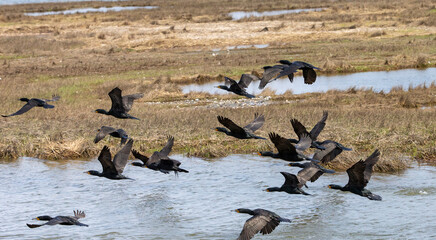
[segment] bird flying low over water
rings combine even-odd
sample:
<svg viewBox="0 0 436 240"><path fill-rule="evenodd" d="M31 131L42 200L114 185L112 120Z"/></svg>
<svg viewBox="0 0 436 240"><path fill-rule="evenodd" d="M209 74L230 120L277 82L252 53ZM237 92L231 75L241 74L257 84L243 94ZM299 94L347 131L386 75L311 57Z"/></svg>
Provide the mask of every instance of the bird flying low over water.
<svg viewBox="0 0 436 240"><path fill-rule="evenodd" d="M57 216L53 218L47 215L40 216L34 219L35 220L47 221L46 223L42 224L28 224L26 225L30 228L35 228L40 227L46 225L54 225L58 224L63 225L71 225L84 226L88 227L88 225L79 222L78 219L83 218L87 215L82 211L76 210L78 211L72 211L74 212L74 216Z"/></svg>
<svg viewBox="0 0 436 240"><path fill-rule="evenodd" d="M166 144L160 151L156 151L152 154L150 158L149 158L135 150L132 150L134 157L142 161L142 163L138 162L133 162L132 165L142 167L144 167L167 174L172 170L177 176L178 172L183 172L188 173L188 171L179 167L181 164L181 162L177 160L171 159L168 156L172 149L174 142L174 137L169 136Z"/></svg>
<svg viewBox="0 0 436 240"><path fill-rule="evenodd" d="M2 115L2 117L9 117L23 114L24 113L25 113L34 107L42 107L46 109L54 108L54 106L47 103L47 102L56 101L60 99L60 96L54 95L53 95L52 99L46 99L30 98L32 99L24 98L20 98L20 101L23 101L27 103L20 109L16 112L12 114L8 115Z"/></svg>
<svg viewBox="0 0 436 240"><path fill-rule="evenodd" d="M129 179L122 174L127 163L128 158L133 144L133 139L129 139L129 141L123 147L114 157L112 162L112 157L109 148L106 146L103 147L98 158L103 168L103 172L99 172L94 170L87 171L88 174L115 180L124 179Z"/></svg>
<svg viewBox="0 0 436 240"><path fill-rule="evenodd" d="M217 127L214 129L217 131L222 132L230 136L241 139L252 139L250 138L259 139L265 139L254 134L255 131L262 127L265 121L265 117L261 114L255 113L255 117L254 120L247 125L243 127L241 127L236 124L231 120L228 118L221 116L217 116L218 121L224 126L227 128Z"/></svg>
<svg viewBox="0 0 436 240"><path fill-rule="evenodd" d="M220 85L215 87L231 92L232 92L238 95L244 96L248 98L254 98L255 96L246 92L246 90L245 90L253 80L257 80L260 79L256 76L251 74L242 74L240 79L239 82L237 82L231 78L225 77L225 85Z"/></svg>
<svg viewBox="0 0 436 240"><path fill-rule="evenodd" d="M321 149L325 149L325 147L319 145L316 141L317 138L320 133L324 128L326 124L326 121L328 117L328 112L324 110L321 120L314 126L310 132L307 131L304 125L300 123L297 119L294 118L290 120L294 130L298 137L300 139L303 134L308 134L312 141L310 146L316 148ZM299 142L295 139L291 139L290 140L293 144Z"/></svg>
<svg viewBox="0 0 436 240"><path fill-rule="evenodd" d="M343 191L349 191L356 194L361 196L366 197L371 200L382 200L381 196L374 194L365 188L371 177L374 165L376 164L379 159L380 153L377 148L365 161L361 160L357 162L347 170L347 172L349 179L348 183L343 187L338 185L332 184L327 187L333 189L337 189Z"/></svg>
<svg viewBox="0 0 436 240"><path fill-rule="evenodd" d="M234 210L239 213L245 213L253 216L246 221L240 234L237 240L248 240L254 237L254 235L260 232L264 235L269 234L282 222L291 222L291 220L281 217L275 213L264 209L257 209L253 210L242 208Z"/></svg>
<svg viewBox="0 0 436 240"><path fill-rule="evenodd" d="M281 60L278 62L283 65L265 66L264 69L264 74L259 85L259 89L263 89L267 84L275 80L284 76L288 76L291 83L293 82L294 74L300 68L303 72L304 84L313 84L316 80L316 73L314 69L320 70L320 69L306 62L298 61L291 62L287 60Z"/></svg>
<svg viewBox="0 0 436 240"><path fill-rule="evenodd" d="M117 87L116 87L108 93L111 99L112 104L110 109L111 110L107 111L103 109L97 109L96 112L102 114L114 116L114 117L124 119L132 119L141 120L135 117L134 117L127 113L131 110L134 100L144 97L142 93L139 93L130 95L122 96L122 91Z"/></svg>
<svg viewBox="0 0 436 240"><path fill-rule="evenodd" d="M306 156L302 153L310 146L311 142L309 135L305 134L302 135L300 140L297 144L293 145L290 140L282 137L276 133L273 132L269 133L269 137L277 149L279 153L268 152L270 151L258 152L259 156L269 156L275 158L277 158L288 161L301 161L306 160L317 161Z"/></svg>
<svg viewBox="0 0 436 240"><path fill-rule="evenodd" d="M313 157L313 159L319 160L321 163L325 164L330 162L338 156L343 151L352 151L352 149L350 148L345 147L341 144L337 142L330 140L326 140L322 142L316 142L317 145L322 147L325 149L317 149Z"/></svg>
<svg viewBox="0 0 436 240"><path fill-rule="evenodd" d="M122 129L117 129L110 127L106 126L102 126L101 128L97 130L98 132L94 140L94 143L98 143L101 140L108 134L113 137L120 138L121 138L121 142L120 145L125 144L128 138L128 136L126 132Z"/></svg>

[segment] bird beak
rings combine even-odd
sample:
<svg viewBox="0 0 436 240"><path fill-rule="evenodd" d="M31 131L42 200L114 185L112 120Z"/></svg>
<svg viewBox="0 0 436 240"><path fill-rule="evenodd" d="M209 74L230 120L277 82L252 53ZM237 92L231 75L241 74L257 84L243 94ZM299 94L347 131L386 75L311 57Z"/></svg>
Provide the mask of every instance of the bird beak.
<svg viewBox="0 0 436 240"><path fill-rule="evenodd" d="M90 176L90 172L88 170L87 172L83 172L89 174Z"/></svg>
<svg viewBox="0 0 436 240"><path fill-rule="evenodd" d="M239 213L239 210L234 210L235 212Z"/></svg>
<svg viewBox="0 0 436 240"><path fill-rule="evenodd" d="M98 111L94 111L97 113L98 113Z"/></svg>
<svg viewBox="0 0 436 240"><path fill-rule="evenodd" d="M38 218L39 217L32 219L34 220L41 220Z"/></svg>
<svg viewBox="0 0 436 240"><path fill-rule="evenodd" d="M256 153L260 156L262 156L261 152Z"/></svg>
<svg viewBox="0 0 436 240"><path fill-rule="evenodd" d="M329 184L328 187L329 188L331 189L332 188Z"/></svg>

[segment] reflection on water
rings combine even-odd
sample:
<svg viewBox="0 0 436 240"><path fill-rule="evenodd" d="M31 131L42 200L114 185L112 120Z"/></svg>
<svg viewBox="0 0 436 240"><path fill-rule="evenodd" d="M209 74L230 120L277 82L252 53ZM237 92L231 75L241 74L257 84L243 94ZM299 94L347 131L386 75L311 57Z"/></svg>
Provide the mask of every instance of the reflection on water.
<svg viewBox="0 0 436 240"><path fill-rule="evenodd" d="M269 47L269 44L256 44L252 45L245 45L229 46L227 47L222 49L220 48L215 48L211 50L214 52L215 52L223 50L227 50L242 49L252 48L252 47L260 49Z"/></svg>
<svg viewBox="0 0 436 240"><path fill-rule="evenodd" d="M155 6L145 6L141 7L127 6L128 7L114 6L116 7L112 7L106 8L108 7L92 8L88 8L72 9L61 11L54 11L42 12L26 13L23 15L32 16L55 15L64 14L73 14L82 13L97 12L101 12L103 13L113 11L117 11L115 12L122 11L130 10L145 9L155 9L159 7Z"/></svg>
<svg viewBox="0 0 436 240"><path fill-rule="evenodd" d="M41 3L49 3L66 2L75 2L86 1L90 1L88 0L0 0L0 5L5 5L22 4ZM96 1L104 1L111 2L124 1L128 1L126 0L93 0Z"/></svg>
<svg viewBox="0 0 436 240"><path fill-rule="evenodd" d="M424 84L429 85L436 80L436 68L428 68L424 70L407 69L392 71L366 72L329 76L318 76L316 82L311 85L304 84L304 81L301 75L294 78L294 82L291 84L287 77L279 79L268 84L266 87L276 92L276 94L282 94L289 90L295 94L299 94L313 92L324 92L335 89L340 90L346 90L353 87L359 88L372 89L377 92L381 91L388 92L394 87L400 87L406 90L410 87L415 87ZM232 94L228 92L214 87L223 83L220 82L213 82L200 85L194 84L183 86L182 89L183 93L196 92L204 92L212 94ZM258 87L259 82L257 81L249 85L247 92L254 95L261 93Z"/></svg>
<svg viewBox="0 0 436 240"><path fill-rule="evenodd" d="M125 175L134 179L115 181L88 175L84 171L102 168L96 159L89 161L48 161L31 158L22 158L13 162L0 164L2 186L0 190L0 210L4 217L0 229L0 238L17 239L39 239L43 236L50 239L72 238L89 239L103 238L108 239L236 239L249 216L230 211L239 208L266 208L294 221L290 223L283 223L270 235L261 237L261 239L327 239L371 239L405 239L412 235L418 239L435 239L436 233L432 230L436 216L434 203L436 194L433 184L436 180L436 166L415 166L399 175L393 175L374 173L367 188L383 197L382 202L372 201L354 194L330 189L326 186L332 183L345 184L349 181L345 172L320 177L315 183L309 183L308 191L312 196L292 195L284 193L269 193L262 190L268 187L280 186L284 181L280 171L296 172L300 170L286 166L284 161L253 155L235 155L211 161L174 155L173 159L179 159L190 172L177 177L129 165L125 168ZM28 229L25 223L33 223L31 219L41 214L58 215L71 215L73 209L83 209L87 215L82 221L90 227L63 226L43 227L36 229Z"/></svg>
<svg viewBox="0 0 436 240"><path fill-rule="evenodd" d="M304 12L323 11L323 8L313 8L311 9L303 9L283 10L278 10L272 11L258 12L254 11L252 12L238 11L229 13L229 16L232 17L232 20L239 20L243 18L255 17L272 16L287 14L290 14Z"/></svg>

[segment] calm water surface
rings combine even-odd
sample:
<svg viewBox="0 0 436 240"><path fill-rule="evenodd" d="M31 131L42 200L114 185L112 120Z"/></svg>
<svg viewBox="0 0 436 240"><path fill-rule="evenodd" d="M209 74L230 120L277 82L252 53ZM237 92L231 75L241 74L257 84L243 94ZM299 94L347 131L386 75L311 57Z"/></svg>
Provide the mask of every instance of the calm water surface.
<svg viewBox="0 0 436 240"><path fill-rule="evenodd" d="M174 159L182 160L182 166L191 172L177 177L129 165L125 168L125 175L135 179L116 181L88 175L82 172L92 169L101 170L100 163L95 159L88 161L49 161L23 157L11 163L0 163L1 176L0 207L3 216L0 231L0 239L226 239L236 239L248 215L230 212L236 208L263 208L271 210L284 217L293 219L292 223L281 224L271 235L257 236L253 239L435 239L436 199L436 167L426 166L415 166L401 174L393 175L375 173L367 188L383 197L383 201L377 202L349 193L332 190L326 187L330 183L344 184L348 181L345 173L323 176L317 182L308 184L311 196L291 195L284 193L269 193L262 190L268 187L279 186L283 183L282 170L296 173L298 169L287 167L283 161L252 155L235 155L211 161L174 155ZM90 227L64 226L46 226L35 229L27 228L26 223L37 222L30 220L39 215L71 215L73 209L83 209L88 216L81 221Z"/></svg>
<svg viewBox="0 0 436 240"><path fill-rule="evenodd" d="M316 82L311 85L304 84L303 76L295 76L292 84L287 77L276 80L268 84L266 87L276 92L276 94L282 94L289 90L295 94L299 94L313 92L325 92L329 90L346 90L352 87L369 89L370 88L377 92L381 91L388 92L394 87L401 87L406 90L411 86L414 87L424 84L429 85L433 82L436 82L436 68L428 68L423 70L411 69L407 69L392 71L364 72L340 75L326 76L318 76ZM222 82L213 82L200 85L194 84L183 86L182 90L184 94L191 92L206 92L212 94L231 94L231 93L214 87L222 84ZM247 92L256 95L263 91L258 89L259 81L255 81L248 86Z"/></svg>
<svg viewBox="0 0 436 240"><path fill-rule="evenodd" d="M116 6L112 7L88 8L72 9L61 11L54 11L42 12L26 13L23 15L32 16L37 16L52 15L69 14L86 13L95 12L99 12L104 13L113 11L117 12L120 11L135 10L140 9L155 9L159 7L155 6L145 6L141 7L129 6L123 7L119 6Z"/></svg>
<svg viewBox="0 0 436 240"><path fill-rule="evenodd" d="M310 9L301 9L283 10L267 11L263 12L251 11L253 12L239 11L229 13L229 16L232 17L232 20L239 20L245 18L254 17L273 16L287 14L292 14L304 12L322 11L324 9L322 8L314 8Z"/></svg>

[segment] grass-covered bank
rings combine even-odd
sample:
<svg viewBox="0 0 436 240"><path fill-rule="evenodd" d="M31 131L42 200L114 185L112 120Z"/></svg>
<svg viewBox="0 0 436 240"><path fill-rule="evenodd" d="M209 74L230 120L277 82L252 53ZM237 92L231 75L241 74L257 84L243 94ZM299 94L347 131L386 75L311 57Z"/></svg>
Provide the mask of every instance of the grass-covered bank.
<svg viewBox="0 0 436 240"><path fill-rule="evenodd" d="M208 108L205 100L199 100L189 104L184 101L159 103L142 101L136 103L131 113L143 120L121 120L95 113L93 109L110 106L109 97L102 95L101 99L84 101L65 98L56 103L56 109L34 109L22 116L1 119L0 126L2 138L0 142L0 158L16 158L20 156L31 156L46 159L68 159L96 157L104 144L115 146L119 143L118 139L106 139L97 145L92 142L98 128L102 125L106 125L124 128L135 141L135 148L149 153L161 148L166 141L166 135L171 133L175 138L174 153L178 153L202 157L218 157L230 154L244 153L249 154L262 150L274 150L271 141L253 140L238 140L214 131L213 127L220 126L215 116L224 115L242 125L252 120L255 112L263 113L266 117L265 125L258 131L259 135L267 137L268 132L273 131L287 137L295 137L289 120L293 116L310 128L320 119L323 110L329 110L328 123L318 139L333 139L353 148L353 152L344 152L329 166L336 169L345 169L353 163L369 154L377 147L382 151L382 158L376 168L381 171L396 171L406 168L409 163L408 159L431 162L436 161L436 109L436 85L426 87L420 87L406 91L395 89L388 94L351 89L347 91L330 91L326 93L316 93L297 95L290 94L273 96L270 100L273 104L241 108ZM16 100L8 109L19 108L21 103ZM198 95L186 95L191 99ZM0 107L3 113L7 108Z"/></svg>

